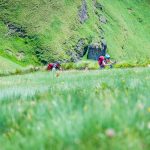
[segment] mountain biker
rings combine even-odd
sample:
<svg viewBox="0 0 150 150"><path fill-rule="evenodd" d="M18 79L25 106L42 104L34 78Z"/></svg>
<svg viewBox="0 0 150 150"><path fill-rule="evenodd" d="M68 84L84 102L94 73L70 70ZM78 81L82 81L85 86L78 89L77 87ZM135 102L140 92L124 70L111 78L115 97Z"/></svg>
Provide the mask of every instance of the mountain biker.
<svg viewBox="0 0 150 150"><path fill-rule="evenodd" d="M112 64L116 62L112 62L110 59L110 55L106 54L105 56L100 56L98 60L98 63L101 69L105 68L106 66L110 66L110 68L112 68Z"/></svg>

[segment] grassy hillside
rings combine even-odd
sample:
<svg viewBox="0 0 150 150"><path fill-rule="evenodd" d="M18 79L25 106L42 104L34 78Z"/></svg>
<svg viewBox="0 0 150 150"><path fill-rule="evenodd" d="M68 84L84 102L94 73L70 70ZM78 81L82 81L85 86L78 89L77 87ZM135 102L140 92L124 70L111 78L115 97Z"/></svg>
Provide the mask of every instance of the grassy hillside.
<svg viewBox="0 0 150 150"><path fill-rule="evenodd" d="M11 56L9 59L17 61L23 64L29 64L31 63L36 64L40 62L45 63L56 60L70 60L71 57L76 57L77 53L76 46L81 38L84 41L82 47L93 42L100 42L101 37L105 37L108 43L109 52L113 58L126 63L128 61L141 64L144 63L149 63L150 59L150 52L149 54L150 45L149 41L150 37L150 11L149 13L150 5L149 0L121 0L123 1L113 0L113 4L111 0L86 0L88 18L85 22L81 24L80 21L79 13L83 5L81 0L50 0L52 1L46 0L43 1L39 0L7 0L0 1L0 42L1 40L0 49L4 55ZM107 21L106 25L98 20L102 15Z"/></svg>
<svg viewBox="0 0 150 150"><path fill-rule="evenodd" d="M0 56L0 74L4 74L8 72L12 72L16 70L16 69L20 69L24 68L19 65L11 61L10 60Z"/></svg>
<svg viewBox="0 0 150 150"><path fill-rule="evenodd" d="M105 7L105 14L107 17L109 21L108 25L104 27L106 36L107 41L108 39L109 53L116 59L118 59L124 61L128 61L128 60L139 63L150 62L150 42L149 44L150 36L150 4L149 0L135 0L129 1L131 0L125 0L119 1L115 0L113 3L108 0L104 0L103 3Z"/></svg>
<svg viewBox="0 0 150 150"><path fill-rule="evenodd" d="M0 136L0 140L1 150L21 150L37 149L46 150L53 149L58 150L63 149L74 150L78 149L83 150L95 150L99 149L106 150L110 149L115 150L121 149L122 150L149 150L150 144L150 103L149 99L150 95L149 91L150 87L150 68L135 68L133 69L124 69L96 71L91 72L87 71L80 72L76 71L68 72L63 72L59 74L54 72L48 73L37 73L20 76L13 76L0 78Z"/></svg>

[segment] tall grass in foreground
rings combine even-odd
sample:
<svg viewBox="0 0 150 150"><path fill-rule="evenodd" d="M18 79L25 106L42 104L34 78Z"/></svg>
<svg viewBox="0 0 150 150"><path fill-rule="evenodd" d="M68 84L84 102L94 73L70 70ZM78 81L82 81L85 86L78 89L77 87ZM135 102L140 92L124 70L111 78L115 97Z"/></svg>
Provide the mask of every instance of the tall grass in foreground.
<svg viewBox="0 0 150 150"><path fill-rule="evenodd" d="M24 149L26 150L31 149L39 150L50 149L66 149L70 150L83 149L120 150L149 150L150 146L150 103L149 99L150 95L149 91L150 89L150 69L146 68L134 69L115 70L99 71L75 71L60 73L37 73L21 76L6 77L0 78L0 95L4 95L0 99L0 144L2 150L11 149L17 150ZM8 90L14 92L5 92Z"/></svg>

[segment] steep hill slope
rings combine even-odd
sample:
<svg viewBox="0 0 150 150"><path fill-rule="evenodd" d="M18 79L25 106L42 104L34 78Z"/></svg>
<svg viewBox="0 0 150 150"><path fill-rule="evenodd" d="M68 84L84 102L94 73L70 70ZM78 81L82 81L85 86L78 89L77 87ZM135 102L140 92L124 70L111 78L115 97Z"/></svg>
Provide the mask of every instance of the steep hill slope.
<svg viewBox="0 0 150 150"><path fill-rule="evenodd" d="M108 50L112 57L120 61L134 61L134 63L149 63L150 57L150 41L150 4L149 0L121 0L123 1L115 0L113 2L110 0L63 0L60 1L56 0L29 0L0 0L0 39L1 43L0 47L1 55L16 61L22 62L22 64L39 63L47 63L48 61L61 60L72 60L76 61L82 54L84 47L91 43L100 42L101 36L106 38L108 45Z"/></svg>
<svg viewBox="0 0 150 150"><path fill-rule="evenodd" d="M104 0L103 3L105 7L105 13L107 17L109 22L107 26L104 27L105 32L107 41L108 41L109 47L109 52L117 59L126 61L129 60L139 63L142 63L150 61L150 31L150 2L145 0L134 0L130 1L130 0L117 1L117 0L113 2L113 4L108 0Z"/></svg>

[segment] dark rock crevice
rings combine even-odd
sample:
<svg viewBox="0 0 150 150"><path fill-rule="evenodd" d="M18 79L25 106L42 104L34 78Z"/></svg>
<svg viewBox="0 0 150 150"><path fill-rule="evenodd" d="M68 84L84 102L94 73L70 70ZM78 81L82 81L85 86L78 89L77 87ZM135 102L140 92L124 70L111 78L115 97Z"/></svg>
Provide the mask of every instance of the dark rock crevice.
<svg viewBox="0 0 150 150"><path fill-rule="evenodd" d="M101 54L101 50L98 44L92 44L88 46L88 52L87 59L98 60L98 59Z"/></svg>

